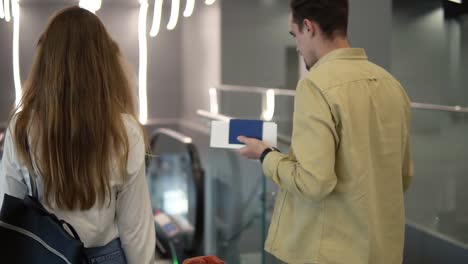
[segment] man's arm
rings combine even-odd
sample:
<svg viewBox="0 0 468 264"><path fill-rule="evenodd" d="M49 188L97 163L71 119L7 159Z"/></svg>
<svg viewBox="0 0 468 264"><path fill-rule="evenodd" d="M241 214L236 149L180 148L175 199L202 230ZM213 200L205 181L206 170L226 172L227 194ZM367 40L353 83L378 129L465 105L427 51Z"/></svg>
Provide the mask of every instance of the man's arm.
<svg viewBox="0 0 468 264"><path fill-rule="evenodd" d="M300 82L297 89L295 111L294 115L291 151L294 155L287 155L277 152L270 152L265 158L263 165L263 169L266 176L270 178L281 188L297 194L306 199L317 201L321 200L333 191L337 182L337 178L335 172L335 152L339 141L332 113L329 105L320 91L311 81L306 79ZM296 159L292 159L295 155Z"/></svg>

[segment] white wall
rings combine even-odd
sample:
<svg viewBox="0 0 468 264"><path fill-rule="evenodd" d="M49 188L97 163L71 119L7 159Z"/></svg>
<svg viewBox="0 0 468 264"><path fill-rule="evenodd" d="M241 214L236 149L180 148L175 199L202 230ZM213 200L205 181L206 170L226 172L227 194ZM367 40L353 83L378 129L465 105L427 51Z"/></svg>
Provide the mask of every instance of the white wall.
<svg viewBox="0 0 468 264"><path fill-rule="evenodd" d="M183 86L182 96L183 106L183 118L192 121L197 120L196 115L196 109L202 109L209 110L209 99L208 92L209 88L220 84L221 80L221 12L218 0L213 6L205 6L202 1L198 1L195 10L194 16L190 18L184 23L182 40Z"/></svg>
<svg viewBox="0 0 468 264"><path fill-rule="evenodd" d="M13 23L7 23L3 20L0 20L0 62L1 60L0 69L0 123L5 122L8 118L9 113L11 108L14 104L15 98L14 84L13 77L12 54L13 25Z"/></svg>
<svg viewBox="0 0 468 264"><path fill-rule="evenodd" d="M222 80L224 84L231 84L252 86L285 88L286 80L286 49L288 46L292 47L296 44L289 34L288 13L288 6L287 1L259 1L239 0L237 1L222 1Z"/></svg>
<svg viewBox="0 0 468 264"><path fill-rule="evenodd" d="M445 20L440 1L436 0L419 0L412 3L397 4L395 7L392 37L392 72L402 83L413 101L428 103L468 106L468 89L466 85L468 81L468 28L468 16L457 19Z"/></svg>
<svg viewBox="0 0 468 264"><path fill-rule="evenodd" d="M222 81L227 84L294 89L296 87L286 87L286 81L287 67L296 67L296 65L287 65L286 56L286 47L295 47L295 42L289 34L288 16L289 10L287 1L262 0L258 1L243 0L235 1L222 1ZM370 59L374 62L388 69L390 65L392 6L392 0L351 0L350 5L349 35L352 46L365 48Z"/></svg>
<svg viewBox="0 0 468 264"><path fill-rule="evenodd" d="M392 0L350 0L350 13L348 34L352 46L357 47L365 48L368 56L371 61L383 67L388 70L390 69L391 57L392 25Z"/></svg>

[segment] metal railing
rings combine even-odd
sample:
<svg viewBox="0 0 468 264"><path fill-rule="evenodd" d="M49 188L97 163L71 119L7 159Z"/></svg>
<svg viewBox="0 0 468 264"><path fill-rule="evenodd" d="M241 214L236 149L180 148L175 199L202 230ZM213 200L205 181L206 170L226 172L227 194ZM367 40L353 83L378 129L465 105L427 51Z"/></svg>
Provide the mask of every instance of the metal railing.
<svg viewBox="0 0 468 264"><path fill-rule="evenodd" d="M265 94L270 91L274 92L275 96L287 96L294 97L297 91L291 90L259 87L252 87L229 85L220 85L212 89L220 91L239 92L243 93L260 94ZM454 113L468 113L468 107L462 107L457 105L453 106L432 104L415 102L411 102L411 109L427 110L447 112ZM234 117L199 109L196 114L201 117L209 120L228 121L236 117ZM283 135L278 135L278 142L285 144L291 144L291 138Z"/></svg>
<svg viewBox="0 0 468 264"><path fill-rule="evenodd" d="M220 85L214 89L221 91L241 92L246 93L266 94L268 90L269 91L273 91L275 95L285 96L289 96L294 97L296 93L296 90L291 90L271 88L257 87L250 87L230 85ZM456 105L454 106L433 104L416 102L411 102L411 108L413 109L430 110L447 112L468 113L468 107L464 107Z"/></svg>

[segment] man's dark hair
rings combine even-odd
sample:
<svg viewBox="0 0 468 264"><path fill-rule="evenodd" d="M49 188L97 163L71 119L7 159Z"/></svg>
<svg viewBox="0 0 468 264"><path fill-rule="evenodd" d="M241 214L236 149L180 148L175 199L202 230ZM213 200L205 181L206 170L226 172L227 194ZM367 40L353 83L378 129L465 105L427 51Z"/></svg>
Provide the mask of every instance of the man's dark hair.
<svg viewBox="0 0 468 264"><path fill-rule="evenodd" d="M290 0L290 7L292 14L293 22L297 24L302 32L303 26L303 20L306 19L312 20L319 24L320 27L326 37L331 38L337 35L345 36L347 35L348 19L349 5L348 0Z"/></svg>

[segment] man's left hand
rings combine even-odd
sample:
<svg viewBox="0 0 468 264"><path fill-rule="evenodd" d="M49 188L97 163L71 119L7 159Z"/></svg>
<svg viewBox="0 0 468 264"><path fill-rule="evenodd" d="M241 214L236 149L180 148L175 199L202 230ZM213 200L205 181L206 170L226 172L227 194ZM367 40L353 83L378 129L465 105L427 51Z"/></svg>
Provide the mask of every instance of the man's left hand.
<svg viewBox="0 0 468 264"><path fill-rule="evenodd" d="M240 136L236 139L240 142L244 143L246 146L238 150L239 153L243 156L249 159L251 159L258 160L265 149L269 148L269 146L264 142L254 138L250 138L242 136Z"/></svg>

